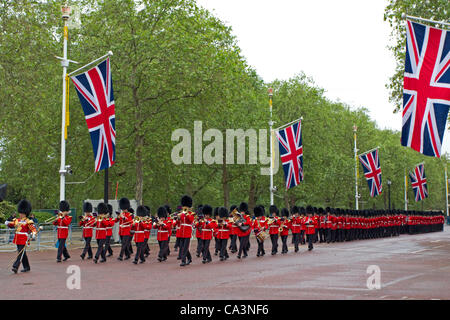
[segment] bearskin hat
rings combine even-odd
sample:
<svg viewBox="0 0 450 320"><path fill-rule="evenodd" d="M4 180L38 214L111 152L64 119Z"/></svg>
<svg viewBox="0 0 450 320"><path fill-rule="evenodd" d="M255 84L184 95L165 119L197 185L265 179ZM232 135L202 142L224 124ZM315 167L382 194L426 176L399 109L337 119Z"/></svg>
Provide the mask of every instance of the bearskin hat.
<svg viewBox="0 0 450 320"><path fill-rule="evenodd" d="M230 213L235 209L237 208L237 205L233 204L232 206L231 204L229 211Z"/></svg>
<svg viewBox="0 0 450 320"><path fill-rule="evenodd" d="M304 207L300 207L299 209L299 213L304 215L306 212L305 208Z"/></svg>
<svg viewBox="0 0 450 320"><path fill-rule="evenodd" d="M139 205L137 208L136 213L137 216L142 217L146 216L147 210L143 205Z"/></svg>
<svg viewBox="0 0 450 320"><path fill-rule="evenodd" d="M288 217L289 215L289 210L286 208L282 208L281 212L281 216L284 217Z"/></svg>
<svg viewBox="0 0 450 320"><path fill-rule="evenodd" d="M93 207L91 203L89 202L84 202L83 205L83 212L85 212L92 213L93 209Z"/></svg>
<svg viewBox="0 0 450 320"><path fill-rule="evenodd" d="M245 202L241 202L239 206L239 212L243 212L248 213L248 204Z"/></svg>
<svg viewBox="0 0 450 320"><path fill-rule="evenodd" d="M61 212L65 212L70 211L70 207L69 203L65 200L61 200L63 201L60 201L59 206L59 211Z"/></svg>
<svg viewBox="0 0 450 320"><path fill-rule="evenodd" d="M130 203L129 199L124 197L119 200L119 208L122 210L126 210L130 209Z"/></svg>
<svg viewBox="0 0 450 320"><path fill-rule="evenodd" d="M294 214L299 213L299 208L297 206L293 206L291 210L291 213Z"/></svg>
<svg viewBox="0 0 450 320"><path fill-rule="evenodd" d="M218 210L218 214L220 218L224 218L228 217L229 214L227 208L225 207L220 207Z"/></svg>
<svg viewBox="0 0 450 320"><path fill-rule="evenodd" d="M269 214L277 213L276 214L278 215L279 214L279 210L276 205L271 205L269 208Z"/></svg>
<svg viewBox="0 0 450 320"><path fill-rule="evenodd" d="M106 203L105 203L102 202L97 205L97 211L99 215L102 214L107 214L108 212L108 207Z"/></svg>
<svg viewBox="0 0 450 320"><path fill-rule="evenodd" d="M261 206L258 206L254 207L254 211L253 209L255 217L258 217L263 216L263 210Z"/></svg>
<svg viewBox="0 0 450 320"><path fill-rule="evenodd" d="M313 207L310 205L309 204L306 208L306 213L309 214L309 213L313 213Z"/></svg>
<svg viewBox="0 0 450 320"><path fill-rule="evenodd" d="M172 213L171 209L169 205L164 205L165 208L168 214L171 214Z"/></svg>
<svg viewBox="0 0 450 320"><path fill-rule="evenodd" d="M211 216L213 212L213 208L210 205L206 204L207 205L204 205L202 209L202 213L205 215L209 215Z"/></svg>
<svg viewBox="0 0 450 320"><path fill-rule="evenodd" d="M150 215L151 211L150 207L146 205L144 205L144 207L146 210L146 216Z"/></svg>
<svg viewBox="0 0 450 320"><path fill-rule="evenodd" d="M320 215L324 214L324 210L321 206L319 209L318 207L318 214Z"/></svg>
<svg viewBox="0 0 450 320"><path fill-rule="evenodd" d="M181 201L181 206L184 207L190 207L188 208L192 207L193 201L191 197L187 195L183 195L185 196L182 196Z"/></svg>
<svg viewBox="0 0 450 320"><path fill-rule="evenodd" d="M165 207L163 206L162 206L157 209L157 214L159 218L166 218L167 216L167 211Z"/></svg>
<svg viewBox="0 0 450 320"><path fill-rule="evenodd" d="M112 215L113 211L113 206L111 204L107 204L108 210L108 214L111 215Z"/></svg>
<svg viewBox="0 0 450 320"><path fill-rule="evenodd" d="M25 214L28 218L28 216L31 212L32 208L31 204L28 200L24 199L18 203L18 205L17 209L18 213L20 213Z"/></svg>

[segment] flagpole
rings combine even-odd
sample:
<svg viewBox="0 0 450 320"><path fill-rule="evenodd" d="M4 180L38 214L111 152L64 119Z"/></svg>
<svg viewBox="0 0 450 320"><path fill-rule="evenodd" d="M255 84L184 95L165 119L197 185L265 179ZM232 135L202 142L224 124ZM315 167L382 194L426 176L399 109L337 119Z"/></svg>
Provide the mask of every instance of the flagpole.
<svg viewBox="0 0 450 320"><path fill-rule="evenodd" d="M449 214L449 210L448 197L448 182L447 169L447 165L445 168L445 178L446 194L446 215L448 218Z"/></svg>
<svg viewBox="0 0 450 320"><path fill-rule="evenodd" d="M408 209L407 191L407 180L406 169L405 167L404 184L404 199L405 211L409 210Z"/></svg>
<svg viewBox="0 0 450 320"><path fill-rule="evenodd" d="M273 89L269 87L268 92L269 97L270 117L269 125L270 127L270 155L271 159L270 166L270 204L272 205L274 204L274 200L273 179L273 132L272 128L274 123L273 124L272 117L272 103Z"/></svg>
<svg viewBox="0 0 450 320"><path fill-rule="evenodd" d="M357 146L357 126L355 125L353 126L354 138L354 147L355 167L355 209L358 210L359 210L358 199L359 198L358 193L358 165Z"/></svg>
<svg viewBox="0 0 450 320"><path fill-rule="evenodd" d="M429 19L422 18L408 15L403 14L402 16L403 18L407 18L412 20L416 20L424 22L427 22L435 24L439 24L447 26L450 26L450 23L449 23L442 21L442 22Z"/></svg>
<svg viewBox="0 0 450 320"><path fill-rule="evenodd" d="M66 5L62 7L62 18L64 22L63 52L63 59L61 60L61 64L63 68L63 72L62 81L63 85L62 106L62 114L61 137L61 158L59 174L60 174L60 200L65 200L65 176L67 172L65 162L65 156L66 146L65 142L66 136L65 137L66 123L66 81L67 67L69 66L69 62L67 58L68 29L67 21L70 16L70 7Z"/></svg>
<svg viewBox="0 0 450 320"><path fill-rule="evenodd" d="M108 204L108 200L109 196L108 191L108 183L109 185L108 176L108 168L106 168L104 174L104 201L107 205Z"/></svg>
<svg viewBox="0 0 450 320"><path fill-rule="evenodd" d="M369 153L375 150L381 148L378 146L374 148L362 153L358 155L358 157L365 154Z"/></svg>
<svg viewBox="0 0 450 320"><path fill-rule="evenodd" d="M96 59L81 67L69 73L68 76L71 76L81 70L97 62L98 61L113 55L113 53L112 51L108 51L108 53Z"/></svg>
<svg viewBox="0 0 450 320"><path fill-rule="evenodd" d="M301 120L303 120L303 117L301 117L297 119L286 124L275 129L272 130L274 131L278 131L283 128L284 128L292 124Z"/></svg>

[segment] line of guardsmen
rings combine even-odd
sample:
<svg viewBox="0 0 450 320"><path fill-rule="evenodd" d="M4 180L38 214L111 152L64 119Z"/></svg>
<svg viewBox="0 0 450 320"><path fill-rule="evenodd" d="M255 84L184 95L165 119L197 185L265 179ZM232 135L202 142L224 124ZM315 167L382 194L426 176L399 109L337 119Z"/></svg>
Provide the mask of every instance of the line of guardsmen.
<svg viewBox="0 0 450 320"><path fill-rule="evenodd" d="M250 236L253 231L258 246L257 257L265 256L264 242L270 238L272 255L278 254L278 241L281 237L281 254L288 253L288 236L291 232L295 252L299 252L299 246L308 243L308 251L312 250L314 242L328 243L389 237L407 233L412 234L442 231L445 219L442 211L364 210L357 210L334 208L299 207L295 206L290 211L286 208L279 209L273 205L269 207L269 216L265 215L265 206L259 205L253 209L254 216L250 216L247 202L242 202L239 206L233 205L229 210L224 207L213 208L209 205L199 205L195 211L192 207L192 198L186 195L181 198L181 204L173 215L169 206L162 206L157 209L157 216L151 216L149 206L138 206L135 214L127 198L120 199L116 218L112 217L112 206L100 202L96 209L97 215L94 217L92 204L86 202L83 206L84 215L79 217L79 224L83 229L84 247L80 257L84 260L86 256L96 262L106 262L106 258L113 255L110 243L114 224L119 223L120 251L117 259L121 261L131 259L133 252L132 239L136 247L136 252L133 260L134 264L143 263L150 254L148 243L151 229L155 229L159 246L158 262L166 261L170 253L170 238L174 232L176 239L174 249L179 252L177 259L181 261L180 266L189 265L192 261L190 250L190 241L194 233L197 240L196 257L202 256L202 263L211 263L210 243L214 237L214 254L219 256L220 262L229 259L228 249L232 253L237 253L238 260L247 257L250 246ZM31 270L25 253L27 240L38 232L28 217L31 210L31 204L23 199L18 206L19 218L6 222L7 227L16 228L15 244L19 253L12 270L16 272L21 261L25 272ZM62 255L64 261L70 258L65 242L71 220L69 202L62 200L59 205L59 212L52 223L57 227L57 262L61 262ZM94 231L97 244L97 250L94 256L91 244Z"/></svg>

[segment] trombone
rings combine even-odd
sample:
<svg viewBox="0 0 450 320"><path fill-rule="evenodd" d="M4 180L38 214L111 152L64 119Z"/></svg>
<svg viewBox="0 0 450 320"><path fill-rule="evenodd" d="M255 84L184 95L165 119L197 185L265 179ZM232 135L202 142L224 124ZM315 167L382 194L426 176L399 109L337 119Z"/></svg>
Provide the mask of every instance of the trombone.
<svg viewBox="0 0 450 320"><path fill-rule="evenodd" d="M45 220L43 224L50 224L54 222L56 220L63 217L64 215L63 213L59 212L56 216L52 217L49 218Z"/></svg>

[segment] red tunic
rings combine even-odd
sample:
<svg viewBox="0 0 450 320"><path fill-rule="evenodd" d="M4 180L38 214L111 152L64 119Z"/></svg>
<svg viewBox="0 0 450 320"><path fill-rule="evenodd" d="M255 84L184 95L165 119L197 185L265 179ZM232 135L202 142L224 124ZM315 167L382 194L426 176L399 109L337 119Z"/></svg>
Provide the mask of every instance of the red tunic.
<svg viewBox="0 0 450 320"><path fill-rule="evenodd" d="M290 227L291 226L291 222L286 220L282 221L280 221L280 227L282 224L283 228L281 232L280 231L280 236L288 236Z"/></svg>
<svg viewBox="0 0 450 320"><path fill-rule="evenodd" d="M132 225L132 230L134 230L134 239L135 243L139 243L144 242L144 232L146 225L147 224L141 221L142 222L134 222Z"/></svg>
<svg viewBox="0 0 450 320"><path fill-rule="evenodd" d="M115 223L114 219L113 219L110 217L106 218L105 220L107 224L106 229L106 236L109 237L107 236L112 236L112 230Z"/></svg>
<svg viewBox="0 0 450 320"><path fill-rule="evenodd" d="M232 223L225 220L223 224L217 226L216 230L217 234L217 239L229 239L231 233Z"/></svg>
<svg viewBox="0 0 450 320"><path fill-rule="evenodd" d="M109 222L105 219L101 219L100 221L98 217L95 222L95 235L97 240L106 238L106 229L109 224Z"/></svg>
<svg viewBox="0 0 450 320"><path fill-rule="evenodd" d="M79 226L82 226L83 228L83 232L82 234L83 238L91 238L93 235L93 228L96 219L92 216L86 216L85 219L79 222Z"/></svg>
<svg viewBox="0 0 450 320"><path fill-rule="evenodd" d="M155 228L157 229L157 240L160 241L167 241L169 237L170 230L172 229L172 220L170 219L165 219L158 227L155 222L154 227Z"/></svg>
<svg viewBox="0 0 450 320"><path fill-rule="evenodd" d="M66 239L68 236L68 229L71 222L72 218L70 215L66 215L66 216L58 218L53 222L53 225L57 226L57 238L60 239Z"/></svg>
<svg viewBox="0 0 450 320"><path fill-rule="evenodd" d="M280 218L278 217L270 217L276 221L269 225L269 234L272 235L278 234L279 230L280 222Z"/></svg>
<svg viewBox="0 0 450 320"><path fill-rule="evenodd" d="M244 217L245 221L243 224L244 227L245 225L249 226L249 227L247 231L242 231L238 226L238 234L237 232L238 237L242 237L250 235L252 228L251 229L252 222L250 216L244 214L243 219Z"/></svg>
<svg viewBox="0 0 450 320"><path fill-rule="evenodd" d="M293 234L297 234L301 232L300 228L301 226L301 218L299 217L294 217L291 219L291 223L290 225L291 231Z"/></svg>
<svg viewBox="0 0 450 320"><path fill-rule="evenodd" d="M190 238L192 235L192 224L194 220L194 216L195 215L190 212L184 213L184 212L179 216L178 223L179 227L180 225L179 236L181 238Z"/></svg>
<svg viewBox="0 0 450 320"><path fill-rule="evenodd" d="M122 236L126 236L130 235L131 227L133 218L132 218L130 213L126 211L122 211L123 217L117 217L115 220L115 222L119 222L119 235Z"/></svg>
<svg viewBox="0 0 450 320"><path fill-rule="evenodd" d="M201 224L201 228L202 230L201 235L201 239L204 240L211 240L216 227L217 227L217 223L210 218L206 218Z"/></svg>
<svg viewBox="0 0 450 320"><path fill-rule="evenodd" d="M306 217L305 221L306 231L305 233L308 235L311 235L315 233L315 229L317 224L312 217Z"/></svg>
<svg viewBox="0 0 450 320"><path fill-rule="evenodd" d="M6 224L9 228L16 228L15 235L13 241L14 244L19 245L25 245L27 242L29 233L36 235L37 231L32 220L27 218L22 219L18 218L20 219L14 219L11 221L7 221Z"/></svg>

